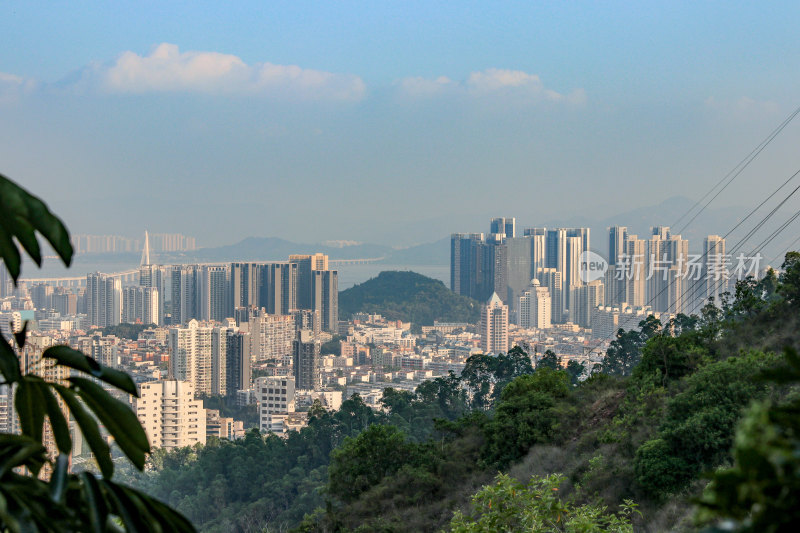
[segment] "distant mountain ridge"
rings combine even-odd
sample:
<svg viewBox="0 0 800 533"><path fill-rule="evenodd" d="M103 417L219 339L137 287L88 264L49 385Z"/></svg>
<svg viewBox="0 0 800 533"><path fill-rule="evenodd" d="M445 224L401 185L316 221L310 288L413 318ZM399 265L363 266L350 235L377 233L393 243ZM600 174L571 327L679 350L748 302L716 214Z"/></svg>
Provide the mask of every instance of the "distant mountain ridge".
<svg viewBox="0 0 800 533"><path fill-rule="evenodd" d="M400 249L396 249L384 245L365 243L341 245L298 243L275 237L248 237L237 243L218 247L204 248L191 252L181 252L180 259L184 261L191 260L202 262L247 261L285 261L290 254L300 254L323 253L333 260L362 259L380 259L380 263L394 265L449 265L449 236L432 243L427 243ZM164 258L177 254L158 254Z"/></svg>
<svg viewBox="0 0 800 533"><path fill-rule="evenodd" d="M230 260L253 261L277 261L286 260L290 254L301 254L322 253L326 254L332 259L348 259L384 257L391 252L391 248L383 245L369 244L357 244L346 246L333 246L322 244L315 244L297 243L274 237L248 237L237 243L230 245L212 248L203 248L196 251L193 255L209 261L225 261Z"/></svg>

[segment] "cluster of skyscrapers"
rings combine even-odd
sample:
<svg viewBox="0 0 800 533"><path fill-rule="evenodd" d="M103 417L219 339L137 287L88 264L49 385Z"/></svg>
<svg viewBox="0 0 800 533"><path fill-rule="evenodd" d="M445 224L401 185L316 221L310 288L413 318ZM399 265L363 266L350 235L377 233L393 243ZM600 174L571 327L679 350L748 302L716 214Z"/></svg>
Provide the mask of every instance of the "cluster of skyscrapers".
<svg viewBox="0 0 800 533"><path fill-rule="evenodd" d="M654 226L646 237L629 234L626 227L616 226L608 229L609 252L607 261L598 255L590 254L590 228L526 228L518 235L515 218L498 218L491 220L489 233L456 233L451 235L451 290L487 303L495 294L508 307L510 321L522 326L543 329L554 323L572 323L591 328L595 310L604 307L649 309L655 312L672 314L696 312L699 306L713 298L718 302L722 293L730 289L729 280L733 279L731 260L726 254L724 239L713 234L705 238L701 254L689 254L689 241L671 233L668 226ZM596 275L589 264L595 257L604 262L608 268Z"/></svg>
<svg viewBox="0 0 800 533"><path fill-rule="evenodd" d="M314 311L318 323L309 327L324 331L336 331L338 323L338 272L328 268L328 256L323 254L291 255L287 262L257 262L218 264L198 264L165 266L150 264L146 237L138 286L123 287L119 276L96 273L88 274L85 295L88 320L91 325L103 327L124 322L164 325L181 325L193 320L208 320L220 322L253 309L265 309L268 314L287 315L300 310Z"/></svg>

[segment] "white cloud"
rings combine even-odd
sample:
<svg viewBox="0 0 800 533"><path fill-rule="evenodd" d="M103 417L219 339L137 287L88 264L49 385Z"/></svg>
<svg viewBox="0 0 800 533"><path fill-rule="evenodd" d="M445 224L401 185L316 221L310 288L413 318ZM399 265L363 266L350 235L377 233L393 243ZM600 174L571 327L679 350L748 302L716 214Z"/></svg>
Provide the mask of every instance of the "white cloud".
<svg viewBox="0 0 800 533"><path fill-rule="evenodd" d="M427 97L446 93L455 94L459 93L479 97L490 96L502 93L508 96L515 96L527 100L559 102L574 104L585 104L587 95L583 89L577 89L568 94L563 94L545 87L538 75L516 70L490 68L482 71L471 72L465 81L454 81L444 76L434 79L418 77L410 77L400 80L397 84L404 95L412 97Z"/></svg>
<svg viewBox="0 0 800 533"><path fill-rule="evenodd" d="M490 92L509 87L524 87L529 89L534 92L540 92L544 91L543 85L538 75L525 73L524 71L520 71L490 68L483 71L470 73L466 83L467 87L474 91L483 92Z"/></svg>
<svg viewBox="0 0 800 533"><path fill-rule="evenodd" d="M162 43L154 48L149 55L142 56L130 51L125 52L111 65L95 65L84 71L82 83L88 77L91 84L97 84L102 90L115 93L190 92L233 94L256 94L314 100L360 100L366 92L366 86L360 77L348 74L341 74L302 68L298 66L267 63L247 64L237 56L213 52L193 51L181 52L176 44Z"/></svg>
<svg viewBox="0 0 800 533"><path fill-rule="evenodd" d="M441 76L435 79L430 79L419 77L410 77L402 79L398 83L403 93L413 96L429 96L438 94L447 89L453 87L457 84L445 76Z"/></svg>
<svg viewBox="0 0 800 533"><path fill-rule="evenodd" d="M21 95L35 89L36 83L34 80L7 73L0 72L0 103L14 101Z"/></svg>
<svg viewBox="0 0 800 533"><path fill-rule="evenodd" d="M709 97L704 102L706 107L721 114L741 119L748 119L755 118L766 115L774 115L780 111L780 107L776 102L755 100L747 97L742 97L736 100L718 100L713 97Z"/></svg>

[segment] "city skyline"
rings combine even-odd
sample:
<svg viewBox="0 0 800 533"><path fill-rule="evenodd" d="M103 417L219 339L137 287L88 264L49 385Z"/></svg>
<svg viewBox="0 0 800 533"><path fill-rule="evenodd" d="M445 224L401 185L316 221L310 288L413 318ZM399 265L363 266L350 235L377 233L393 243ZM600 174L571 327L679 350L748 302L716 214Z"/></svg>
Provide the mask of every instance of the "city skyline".
<svg viewBox="0 0 800 533"><path fill-rule="evenodd" d="M605 531L782 530L800 521L800 432L800 194L799 3L610 1L316 2L297 1L56 3L0 2L0 438L5 462L0 477L0 530L236 531L514 531L526 528Z"/></svg>

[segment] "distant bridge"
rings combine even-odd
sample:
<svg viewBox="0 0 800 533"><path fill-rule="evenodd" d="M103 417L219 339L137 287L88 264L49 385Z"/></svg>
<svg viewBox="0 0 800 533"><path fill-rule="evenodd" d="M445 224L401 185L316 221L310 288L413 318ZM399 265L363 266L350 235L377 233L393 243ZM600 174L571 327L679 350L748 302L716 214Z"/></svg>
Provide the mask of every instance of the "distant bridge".
<svg viewBox="0 0 800 533"><path fill-rule="evenodd" d="M331 259L328 261L329 265L339 266L361 264L366 264L378 262L387 258L383 255L382 257L370 258L346 259Z"/></svg>
<svg viewBox="0 0 800 533"><path fill-rule="evenodd" d="M66 277L32 278L20 278L20 281L29 285L34 284L44 283L55 286L59 286L72 287L85 285L87 273L81 276ZM139 268L121 272L109 273L105 275L119 278L125 282L135 282L138 278Z"/></svg>

